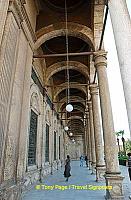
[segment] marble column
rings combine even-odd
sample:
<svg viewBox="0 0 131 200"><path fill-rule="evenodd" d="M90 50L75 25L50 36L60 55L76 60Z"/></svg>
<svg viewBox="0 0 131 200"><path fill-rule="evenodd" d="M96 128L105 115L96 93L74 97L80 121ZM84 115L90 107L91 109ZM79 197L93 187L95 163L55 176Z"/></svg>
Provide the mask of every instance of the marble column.
<svg viewBox="0 0 131 200"><path fill-rule="evenodd" d="M51 171L51 175L53 175L53 171L54 157L54 115L55 117L54 112L54 110L53 107L51 113L52 111L52 117L51 130L52 134L50 136L50 142L51 140L50 145L50 159Z"/></svg>
<svg viewBox="0 0 131 200"><path fill-rule="evenodd" d="M129 13L127 8L126 1L127 0L110 0L109 3L109 9L112 23L114 35L116 46L118 56L119 64L124 91L125 98L127 111L129 124L130 132L131 135L131 58L130 60L131 52L131 21Z"/></svg>
<svg viewBox="0 0 131 200"><path fill-rule="evenodd" d="M85 133L85 143L86 151L86 155L88 155L88 142L89 144L88 139L88 134L89 136L88 127L88 123L86 118L86 120Z"/></svg>
<svg viewBox="0 0 131 200"><path fill-rule="evenodd" d="M93 114L94 130L95 143L96 159L96 181L102 180L104 179L105 169L106 171L104 159L104 154L103 150L104 150L102 142L102 135L101 131L100 116L99 112L98 97L98 88L97 84L91 84L90 86L90 90L92 101Z"/></svg>
<svg viewBox="0 0 131 200"><path fill-rule="evenodd" d="M106 199L121 199L123 198L122 189L122 182L123 178L120 174L119 168L117 151L116 142L116 137L115 137L113 120L112 111L110 97L108 81L106 70L107 62L106 56L106 52L104 51L99 51L95 53L94 57L95 65L97 72L99 86L100 96L101 111L102 117L103 134L104 140L104 147L106 166L106 173L105 177L107 186L112 186L112 190L107 189L106 192Z"/></svg>
<svg viewBox="0 0 131 200"><path fill-rule="evenodd" d="M96 157L95 146L94 131L93 117L92 108L92 102L90 101L88 101L89 114L90 124L90 133L91 147L92 161L92 174L96 173L95 172L96 162Z"/></svg>
<svg viewBox="0 0 131 200"><path fill-rule="evenodd" d="M87 125L88 131L87 129L88 133L88 152L87 156L88 154L89 164L89 170L91 170L92 162L91 148L91 141L90 128L89 114L89 112L87 112Z"/></svg>
<svg viewBox="0 0 131 200"><path fill-rule="evenodd" d="M83 146L84 150L84 155L88 154L87 153L87 141L88 143L87 138L87 130L85 125L84 137L84 141L83 142L84 148Z"/></svg>
<svg viewBox="0 0 131 200"><path fill-rule="evenodd" d="M89 152L88 154L89 148L88 144L89 146L88 139L88 133L89 135L88 130L88 126L87 115L84 116L86 116L85 125L85 140L84 138L85 142L84 140L85 148L85 154L89 159ZM86 164L87 164L86 166L88 167L88 166L88 159Z"/></svg>

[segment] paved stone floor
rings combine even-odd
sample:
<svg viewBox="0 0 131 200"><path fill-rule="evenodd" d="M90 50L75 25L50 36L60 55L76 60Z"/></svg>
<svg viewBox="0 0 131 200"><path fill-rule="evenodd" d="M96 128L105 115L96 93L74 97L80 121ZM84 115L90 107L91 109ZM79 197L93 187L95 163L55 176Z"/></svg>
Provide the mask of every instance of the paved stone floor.
<svg viewBox="0 0 131 200"><path fill-rule="evenodd" d="M84 188L86 189L76 189L75 186L84 186L86 185L91 188L93 186L100 186L105 185L104 181L102 182L97 183L95 180L95 175L91 175L91 171L89 170L84 166L85 167L80 167L79 165L79 161L72 161L71 164L72 169L71 172L72 176L70 178L68 182L65 182L65 178L63 176L63 171L64 169L62 168L54 173L53 175L49 175L44 179L42 185L40 186L36 186L39 188L37 189L34 187L29 191L24 194L23 195L23 200L57 200L55 199L63 200L67 200L65 199L72 200L87 200L85 199L92 200L104 200L105 190L91 190ZM123 182L125 200L128 200L129 195L131 195L131 183L129 179L127 171L127 167L120 167L123 176L124 175L125 176L124 183ZM53 186L52 191L51 188L47 188L47 186ZM62 185L64 190L62 190Z"/></svg>

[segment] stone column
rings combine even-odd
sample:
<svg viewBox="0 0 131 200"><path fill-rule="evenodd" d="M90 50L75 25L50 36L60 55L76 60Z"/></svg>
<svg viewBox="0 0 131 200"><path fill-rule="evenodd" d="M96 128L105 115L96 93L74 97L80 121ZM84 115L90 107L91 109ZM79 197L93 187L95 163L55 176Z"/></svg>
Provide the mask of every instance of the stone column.
<svg viewBox="0 0 131 200"><path fill-rule="evenodd" d="M84 130L85 136L84 140L85 150L85 157L86 155L89 159L89 154L88 151L89 150L88 146L89 148L88 144L89 146L88 139L88 133L89 135L88 131L88 127L87 116L86 114L85 125L85 132ZM87 159L86 165L88 168L88 161Z"/></svg>
<svg viewBox="0 0 131 200"><path fill-rule="evenodd" d="M53 170L54 156L54 115L55 117L54 112L54 110L53 107L51 113L52 111L52 120L51 127L52 131L51 129L52 134L50 136L50 142L51 140L50 145L50 157L51 171L51 175L53 175Z"/></svg>
<svg viewBox="0 0 131 200"><path fill-rule="evenodd" d="M92 102L90 101L88 101L89 112L90 124L90 133L91 147L92 161L92 174L96 173L95 172L96 162L96 157L95 146L94 131L93 117L92 108Z"/></svg>
<svg viewBox="0 0 131 200"><path fill-rule="evenodd" d="M122 183L123 177L120 176L117 151L116 144L116 140L114 131L114 127L113 120L111 104L110 97L108 82L106 70L107 63L106 60L106 52L102 51L98 51L94 56L95 65L97 72L99 86L100 96L101 111L102 117L103 132L104 142L104 148L106 163L106 177L105 175L106 181L106 185L108 186L112 186L112 190L107 189L106 192L106 199L122 199L123 196L122 191Z"/></svg>
<svg viewBox="0 0 131 200"><path fill-rule="evenodd" d="M105 170L106 170L105 167L104 156L102 140L101 128L100 119L99 109L98 102L98 88L97 84L92 84L91 86L90 84L90 89L92 101L93 113L94 129L95 144L96 158L96 181L100 180L104 178Z"/></svg>
<svg viewBox="0 0 131 200"><path fill-rule="evenodd" d="M90 127L89 114L89 112L87 112L87 125L88 131L87 129L88 133L88 152L89 166L89 170L91 170L92 162L91 148L91 140Z"/></svg>
<svg viewBox="0 0 131 200"><path fill-rule="evenodd" d="M109 9L112 23L114 35L116 46L118 57L120 69L123 85L125 97L127 111L129 124L130 132L131 135L131 58L130 60L131 52L131 21L127 7L126 2L126 0L110 0L109 3Z"/></svg>
<svg viewBox="0 0 131 200"><path fill-rule="evenodd" d="M84 155L88 154L87 153L87 141L88 143L87 138L87 132L86 127L85 125L84 137L83 146L84 144L83 150L84 148Z"/></svg>
<svg viewBox="0 0 131 200"><path fill-rule="evenodd" d="M88 138L89 133L88 130L88 122L86 118L85 132L85 143L86 151L86 155L88 155L88 143L89 145ZM87 119L87 114L86 117Z"/></svg>

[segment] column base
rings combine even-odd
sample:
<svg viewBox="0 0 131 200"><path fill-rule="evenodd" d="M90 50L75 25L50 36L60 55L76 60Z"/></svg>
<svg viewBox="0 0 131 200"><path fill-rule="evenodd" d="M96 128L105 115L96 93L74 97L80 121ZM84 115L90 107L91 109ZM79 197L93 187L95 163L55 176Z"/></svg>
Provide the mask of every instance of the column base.
<svg viewBox="0 0 131 200"><path fill-rule="evenodd" d="M0 197L4 200L21 200L22 198L22 194L21 196L22 190L21 192L21 187L20 185L16 185L12 183L8 182L4 183L3 183L0 188Z"/></svg>
<svg viewBox="0 0 131 200"><path fill-rule="evenodd" d="M105 176L106 182L106 186L110 186L113 188L111 189L106 189L106 194L105 199L108 200L124 200L122 185L122 180L123 182L124 177L119 174L106 174Z"/></svg>
<svg viewBox="0 0 131 200"><path fill-rule="evenodd" d="M96 163L93 163L92 161L92 171L91 175L96 174Z"/></svg>
<svg viewBox="0 0 131 200"><path fill-rule="evenodd" d="M101 166L96 166L96 179L97 183L99 181L105 181L105 175L106 169L105 165Z"/></svg>

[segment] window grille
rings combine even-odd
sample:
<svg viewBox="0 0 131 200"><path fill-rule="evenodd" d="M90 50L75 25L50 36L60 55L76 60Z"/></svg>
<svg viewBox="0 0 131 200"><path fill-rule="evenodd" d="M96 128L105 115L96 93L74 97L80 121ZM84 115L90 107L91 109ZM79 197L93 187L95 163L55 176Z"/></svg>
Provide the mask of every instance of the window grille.
<svg viewBox="0 0 131 200"><path fill-rule="evenodd" d="M37 136L37 129L38 115L32 110L31 110L30 125L29 139L29 143L28 156L28 163L29 167L31 165L35 165L36 163L36 152Z"/></svg>

